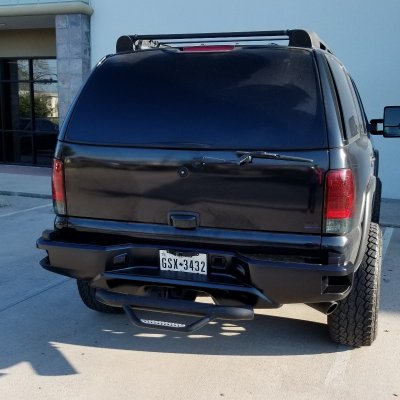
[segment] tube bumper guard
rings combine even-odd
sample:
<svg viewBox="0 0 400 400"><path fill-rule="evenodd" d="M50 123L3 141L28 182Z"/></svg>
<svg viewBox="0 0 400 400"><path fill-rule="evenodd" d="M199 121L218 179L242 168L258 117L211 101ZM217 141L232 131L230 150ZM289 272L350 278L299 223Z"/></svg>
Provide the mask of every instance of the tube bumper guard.
<svg viewBox="0 0 400 400"><path fill-rule="evenodd" d="M122 306L131 323L139 327L159 329L183 332L192 332L201 328L210 322L216 319L229 320L253 320L254 314L252 307L248 306L222 306L182 300L174 300L144 296L129 295L111 292L97 288L96 293L97 300L105 304L118 307ZM194 317L200 317L190 324L139 318L135 311L146 311Z"/></svg>

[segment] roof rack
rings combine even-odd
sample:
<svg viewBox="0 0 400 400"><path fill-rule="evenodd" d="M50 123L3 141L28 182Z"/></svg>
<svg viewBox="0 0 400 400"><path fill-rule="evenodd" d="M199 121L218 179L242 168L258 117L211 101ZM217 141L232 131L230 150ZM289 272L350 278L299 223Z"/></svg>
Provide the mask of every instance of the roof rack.
<svg viewBox="0 0 400 400"><path fill-rule="evenodd" d="M289 46L322 49L332 54L330 50L315 32L299 29L292 30L258 31L234 32L204 33L180 34L161 34L157 35L153 34L145 35L128 35L119 37L116 44L116 53L136 51L146 48L152 48L173 47L179 44L188 44L218 42L247 42L275 40L289 40Z"/></svg>

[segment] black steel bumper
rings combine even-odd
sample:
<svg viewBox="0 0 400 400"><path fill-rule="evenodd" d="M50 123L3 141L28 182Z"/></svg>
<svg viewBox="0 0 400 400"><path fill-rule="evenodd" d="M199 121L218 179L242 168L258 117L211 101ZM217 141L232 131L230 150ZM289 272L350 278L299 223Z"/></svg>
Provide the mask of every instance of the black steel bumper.
<svg viewBox="0 0 400 400"><path fill-rule="evenodd" d="M91 281L91 285L101 293L107 292L139 297L150 287L178 288L184 290L193 290L211 295L217 303L226 306L235 306L246 305L257 308L275 308L288 303L313 303L337 301L345 297L351 289L354 268L353 264L304 262L293 257L277 257L265 258L252 254L246 254L230 251L199 248L182 248L157 244L138 244L104 245L72 242L61 238L52 231L44 233L37 243L37 247L47 251L48 256L41 261L41 265L47 270L79 279ZM159 249L207 253L209 262L209 272L207 276L159 270Z"/></svg>

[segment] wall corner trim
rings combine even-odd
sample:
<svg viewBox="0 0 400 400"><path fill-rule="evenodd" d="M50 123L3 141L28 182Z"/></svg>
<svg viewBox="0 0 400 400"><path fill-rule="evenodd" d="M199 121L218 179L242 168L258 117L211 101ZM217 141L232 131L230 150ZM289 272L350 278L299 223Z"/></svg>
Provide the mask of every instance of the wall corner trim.
<svg viewBox="0 0 400 400"><path fill-rule="evenodd" d="M45 15L75 14L85 14L89 16L93 14L93 8L89 5L83 2L79 1L69 2L38 4L22 5L0 6L0 17L30 16Z"/></svg>

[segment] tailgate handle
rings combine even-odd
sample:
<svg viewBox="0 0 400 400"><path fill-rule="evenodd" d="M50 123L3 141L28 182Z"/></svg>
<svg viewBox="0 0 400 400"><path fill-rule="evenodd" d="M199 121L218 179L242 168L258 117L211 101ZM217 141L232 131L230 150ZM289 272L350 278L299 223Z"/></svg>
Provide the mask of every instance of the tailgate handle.
<svg viewBox="0 0 400 400"><path fill-rule="evenodd" d="M185 212L177 212L173 213L169 213L169 224L179 229L195 229L198 225L198 223L199 217L197 213Z"/></svg>

